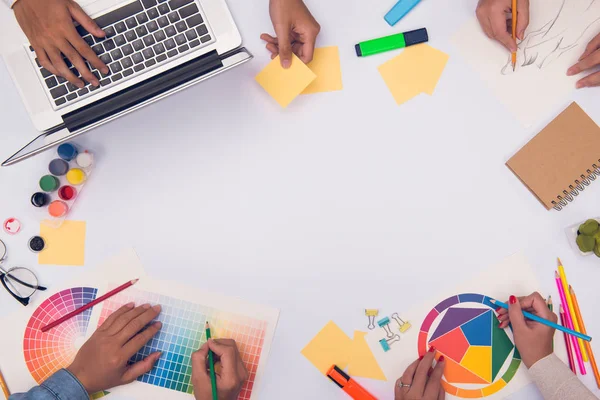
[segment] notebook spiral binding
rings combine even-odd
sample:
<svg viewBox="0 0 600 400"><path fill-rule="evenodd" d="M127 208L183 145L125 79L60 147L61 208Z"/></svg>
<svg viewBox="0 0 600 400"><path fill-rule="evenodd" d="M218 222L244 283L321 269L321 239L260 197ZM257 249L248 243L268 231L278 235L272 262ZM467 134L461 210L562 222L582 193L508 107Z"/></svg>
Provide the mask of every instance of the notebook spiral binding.
<svg viewBox="0 0 600 400"><path fill-rule="evenodd" d="M591 182L595 181L597 177L600 177L600 168L597 164L593 164L591 169L586 170L587 176L583 174L579 176L581 180L578 179L574 181L574 185L569 185L569 191L563 189L563 195L557 196L557 201L552 201L553 207L555 210L560 211L569 204L568 203L573 201L575 197L587 187ZM600 165L600 158L598 162Z"/></svg>

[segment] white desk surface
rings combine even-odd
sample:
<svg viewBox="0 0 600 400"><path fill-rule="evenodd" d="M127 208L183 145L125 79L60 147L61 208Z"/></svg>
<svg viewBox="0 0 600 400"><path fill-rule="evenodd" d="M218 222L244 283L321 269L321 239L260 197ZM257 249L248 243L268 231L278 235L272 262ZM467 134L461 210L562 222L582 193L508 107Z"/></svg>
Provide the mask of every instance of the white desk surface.
<svg viewBox="0 0 600 400"><path fill-rule="evenodd" d="M299 97L284 111L252 79L270 60L259 35L272 30L267 1L229 0L247 47L256 57L252 62L99 128L76 141L97 152L97 169L70 218L87 221L86 265L89 269L124 247L135 247L148 273L280 308L281 316L260 393L260 399L345 399L346 395L317 371L299 352L331 318L351 335L354 329L365 329L364 307L402 311L434 297L436 291L453 286L475 272L523 249L537 273L544 293L555 293L553 275L557 255L562 258L583 307L588 331L600 335L600 318L592 311L600 305L597 289L600 278L600 260L594 257L582 258L570 249L563 228L599 213L600 184L591 185L574 203L561 212L547 212L505 166L506 159L574 99L599 123L598 88L574 92L533 129L523 129L456 53L447 40L464 21L474 15L476 1L424 1L393 29L381 18L395 1L332 0L307 2L322 28L318 46L337 45L341 51L344 91ZM433 46L449 53L451 57L433 96L424 95L397 107L376 68L399 52L392 52L363 59L356 58L353 45L361 40L427 26ZM27 200L50 155L46 154L0 171L0 221L12 215L23 220L25 230L13 238L0 232L9 247L10 264L31 266L49 288L79 268L40 266L25 245L28 238L39 231ZM5 159L35 133L4 65L0 65L1 159ZM0 292L0 316L19 310L19 304ZM368 382L368 388L385 398L392 398L384 383Z"/></svg>

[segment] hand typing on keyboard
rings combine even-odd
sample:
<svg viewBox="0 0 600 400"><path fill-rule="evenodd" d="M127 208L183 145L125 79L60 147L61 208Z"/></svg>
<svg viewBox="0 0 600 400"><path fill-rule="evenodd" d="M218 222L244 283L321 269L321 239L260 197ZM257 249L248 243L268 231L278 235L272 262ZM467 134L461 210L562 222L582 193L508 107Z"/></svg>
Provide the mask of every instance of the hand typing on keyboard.
<svg viewBox="0 0 600 400"><path fill-rule="evenodd" d="M99 85L98 79L90 70L85 60L94 67L104 73L108 73L108 67L103 63L85 40L79 34L72 20L76 20L81 26L79 30L83 28L96 37L105 37L104 33L74 0L18 0L13 7L16 19L30 42L41 65L53 74L61 76L79 88L84 88L84 83L81 78L95 86Z"/></svg>
<svg viewBox="0 0 600 400"><path fill-rule="evenodd" d="M281 63L284 68L288 68L291 64L292 51L305 63L312 61L316 39L320 31L320 26L310 12L302 0L270 0L270 14L275 31L276 37L263 33L260 38L267 42L266 48L272 53L272 58L274 58L279 54L281 59Z"/></svg>

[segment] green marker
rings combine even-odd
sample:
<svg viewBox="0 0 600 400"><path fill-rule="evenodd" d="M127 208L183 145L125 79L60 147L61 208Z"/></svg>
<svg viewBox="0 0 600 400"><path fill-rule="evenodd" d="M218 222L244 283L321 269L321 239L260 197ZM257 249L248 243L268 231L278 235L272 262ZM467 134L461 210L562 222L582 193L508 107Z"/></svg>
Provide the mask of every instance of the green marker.
<svg viewBox="0 0 600 400"><path fill-rule="evenodd" d="M426 28L415 30L379 38L370 40L356 44L355 47L356 53L358 57L363 57L389 51L406 47L421 43L428 42L428 34Z"/></svg>

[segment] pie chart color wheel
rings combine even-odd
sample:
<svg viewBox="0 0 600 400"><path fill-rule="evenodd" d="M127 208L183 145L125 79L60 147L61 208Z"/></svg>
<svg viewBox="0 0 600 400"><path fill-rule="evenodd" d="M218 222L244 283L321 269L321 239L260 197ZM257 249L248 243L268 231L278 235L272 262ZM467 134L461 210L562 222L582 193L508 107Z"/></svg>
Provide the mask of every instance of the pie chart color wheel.
<svg viewBox="0 0 600 400"><path fill-rule="evenodd" d="M86 310L45 333L41 333L41 328L51 322L95 299L97 294L97 288L78 287L60 291L47 299L35 310L28 323L24 334L23 347L25 360L27 367L35 381L40 384L61 368L67 367L73 361L78 350L78 345L82 344L85 338L92 309Z"/></svg>
<svg viewBox="0 0 600 400"><path fill-rule="evenodd" d="M436 347L436 355L444 355L446 362L442 384L447 393L461 398L480 398L496 393L507 385L517 372L521 362L520 356L512 341L503 329L499 328L494 305L490 302L491 298L480 294L468 293L452 296L442 301L431 310L424 320L419 332L418 345L419 356L425 354L430 346ZM455 384L482 385L480 389L462 388ZM499 374L512 352L512 358L502 376ZM434 330L430 329L439 317L440 321ZM474 307L467 307L470 303Z"/></svg>

